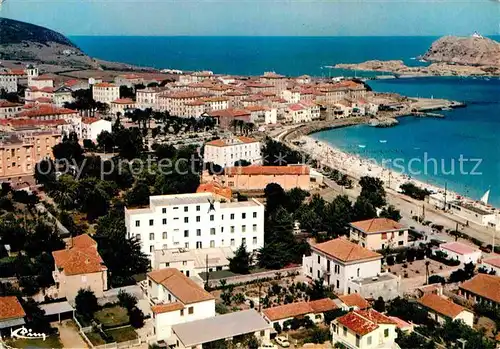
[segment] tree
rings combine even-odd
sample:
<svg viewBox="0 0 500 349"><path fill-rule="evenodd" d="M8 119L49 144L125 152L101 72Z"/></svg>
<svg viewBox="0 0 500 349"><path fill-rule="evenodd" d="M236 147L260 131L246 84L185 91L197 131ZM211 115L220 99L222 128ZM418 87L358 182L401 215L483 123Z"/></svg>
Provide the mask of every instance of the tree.
<svg viewBox="0 0 500 349"><path fill-rule="evenodd" d="M274 183L270 183L265 187L264 192L265 197L266 201L266 213L271 214L276 211L278 207L283 205L286 201L286 197L285 192L282 187L278 184Z"/></svg>
<svg viewBox="0 0 500 349"><path fill-rule="evenodd" d="M93 291L89 289L80 289L76 295L75 300L76 312L81 315L89 319L93 318L94 313L99 309L98 301Z"/></svg>
<svg viewBox="0 0 500 349"><path fill-rule="evenodd" d="M428 283L430 284L439 283L443 284L447 282L446 281L444 277L437 275L433 275L429 277L429 279Z"/></svg>
<svg viewBox="0 0 500 349"><path fill-rule="evenodd" d="M384 207L380 213L379 217L391 219L397 222L401 220L401 216L400 211L396 209L393 205L389 205L388 207Z"/></svg>
<svg viewBox="0 0 500 349"><path fill-rule="evenodd" d="M132 206L143 206L149 204L149 197L151 194L149 187L145 181L139 180L134 186L126 195L126 199L127 205Z"/></svg>
<svg viewBox="0 0 500 349"><path fill-rule="evenodd" d="M54 333L54 330L45 316L45 311L41 309L37 303L32 298L28 298L26 301L21 298L20 301L23 309L26 315L27 324L33 333L44 333L47 335Z"/></svg>
<svg viewBox="0 0 500 349"><path fill-rule="evenodd" d="M414 184L410 182L401 185L400 188L404 194L418 200L424 200L426 196L430 195L432 193L426 189L422 189L418 187Z"/></svg>
<svg viewBox="0 0 500 349"><path fill-rule="evenodd" d="M137 298L133 295L122 290L120 290L118 294L118 296L119 304L130 312L137 304Z"/></svg>
<svg viewBox="0 0 500 349"><path fill-rule="evenodd" d="M64 136L62 142L57 144L53 148L53 154L55 159L60 160L66 160L73 164L72 162L80 163L83 160L84 156L83 154L84 152L78 141L78 138L75 132L71 132L68 136Z"/></svg>
<svg viewBox="0 0 500 349"><path fill-rule="evenodd" d="M285 193L287 198L285 203L287 211L293 213L300 207L301 207L306 197L310 194L306 191L297 187L296 187Z"/></svg>
<svg viewBox="0 0 500 349"><path fill-rule="evenodd" d="M305 292L308 294L309 298L311 301L326 298L326 289L324 285L324 280L325 279L321 278L319 279L315 279L312 284L311 287Z"/></svg>
<svg viewBox="0 0 500 349"><path fill-rule="evenodd" d="M107 131L102 131L97 137L97 145L99 149L103 149L105 153L106 152L113 152L113 149L115 145L114 135Z"/></svg>
<svg viewBox="0 0 500 349"><path fill-rule="evenodd" d="M382 297L378 297L376 301L375 301L373 305L373 309L377 311L382 313L385 312L385 302Z"/></svg>
<svg viewBox="0 0 500 349"><path fill-rule="evenodd" d="M239 274L248 274L250 271L251 256L249 252L247 252L246 245L244 241L238 248L235 253L233 258L229 258L229 269L233 272Z"/></svg>
<svg viewBox="0 0 500 349"><path fill-rule="evenodd" d="M323 219L325 228L330 238L333 238L344 235L348 235L349 231L349 223L353 220L354 212L353 208L349 199L347 195L340 195L336 196L332 202L326 205L324 212Z"/></svg>
<svg viewBox="0 0 500 349"><path fill-rule="evenodd" d="M360 179L359 183L362 189L361 190L360 197L364 198L372 205L376 208L384 206L386 203L386 195L385 190L383 185L384 183L381 179L368 176L365 176Z"/></svg>
<svg viewBox="0 0 500 349"><path fill-rule="evenodd" d="M239 166L243 167L251 165L251 162L248 161L243 159L239 159L241 160L237 160L234 164L235 167Z"/></svg>
<svg viewBox="0 0 500 349"><path fill-rule="evenodd" d="M35 170L34 177L37 183L45 185L50 185L54 183L56 179L55 172L55 166L54 162L50 159L43 159L35 166Z"/></svg>
<svg viewBox="0 0 500 349"><path fill-rule="evenodd" d="M142 328L144 325L144 314L139 308L135 307L131 308L128 313L129 317L130 324L133 328L137 329L138 328Z"/></svg>
<svg viewBox="0 0 500 349"><path fill-rule="evenodd" d="M356 221L364 220L373 218L377 217L376 209L370 201L369 199L360 195L357 199L353 207L353 219Z"/></svg>

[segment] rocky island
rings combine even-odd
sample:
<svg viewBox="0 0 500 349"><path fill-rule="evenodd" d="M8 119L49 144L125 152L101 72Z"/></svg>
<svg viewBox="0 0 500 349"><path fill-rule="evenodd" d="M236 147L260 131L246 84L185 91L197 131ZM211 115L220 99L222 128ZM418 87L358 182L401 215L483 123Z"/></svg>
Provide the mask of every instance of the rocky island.
<svg viewBox="0 0 500 349"><path fill-rule="evenodd" d="M419 76L500 76L500 43L488 38L477 35L469 37L463 37L447 36L439 39L434 42L425 54L419 57L431 63L429 66L409 67L400 60L392 60L386 61L372 60L357 64L337 64L334 68L392 73L398 77Z"/></svg>

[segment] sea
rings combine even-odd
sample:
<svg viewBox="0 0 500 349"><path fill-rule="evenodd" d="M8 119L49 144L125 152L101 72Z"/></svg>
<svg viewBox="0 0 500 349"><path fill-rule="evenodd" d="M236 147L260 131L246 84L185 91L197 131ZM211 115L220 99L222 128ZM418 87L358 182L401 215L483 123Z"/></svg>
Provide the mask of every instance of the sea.
<svg viewBox="0 0 500 349"><path fill-rule="evenodd" d="M378 128L362 125L320 132L313 135L316 139L324 141L344 151L368 158L380 164L434 185L443 187L478 200L489 188L491 204L500 208L500 79L492 78L427 77L423 78L381 79L367 81L374 91L394 92L413 97L444 98L465 102L467 107L438 113L445 115L442 119L408 117L399 119L399 125L391 128ZM259 75L267 71L296 76L305 74L322 77L346 76L372 77L375 73L365 72L355 72L328 68L338 63L357 63L373 59L386 60L393 59L402 60L409 66L426 65L418 59L437 37L199 37L117 37L103 36L97 37L73 36L72 41L90 55L102 59L158 68L178 69L187 71L210 70L214 72L241 75ZM500 42L500 36L491 37Z"/></svg>

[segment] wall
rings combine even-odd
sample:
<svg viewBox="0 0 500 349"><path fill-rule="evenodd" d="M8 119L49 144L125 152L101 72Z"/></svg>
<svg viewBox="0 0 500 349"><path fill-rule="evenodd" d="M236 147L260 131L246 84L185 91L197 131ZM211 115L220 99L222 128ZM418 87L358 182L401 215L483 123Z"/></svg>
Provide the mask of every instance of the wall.
<svg viewBox="0 0 500 349"><path fill-rule="evenodd" d="M394 325L379 324L379 328L359 338L359 346L356 346L356 333L347 328L347 333L345 336L343 331L344 325L334 322L335 326L336 325L336 331L332 330L333 337L332 343L336 343L338 341L342 343L343 342L353 347L362 349L381 348L390 348L392 344L397 337L396 326ZM384 334L384 333L387 328L388 332L388 336L386 338ZM371 344L368 343L371 338ZM332 329L334 329L335 327L332 326Z"/></svg>
<svg viewBox="0 0 500 349"><path fill-rule="evenodd" d="M63 273L59 273L59 287L58 292L70 302L74 300L79 290L83 288L83 289L90 288L94 293L97 298L102 298L104 295L104 290L107 290L107 272L103 270L103 272L87 274L77 275L66 275Z"/></svg>
<svg viewBox="0 0 500 349"><path fill-rule="evenodd" d="M290 190L297 187L306 190L310 190L310 174L290 175L248 175L238 174L233 176L226 175L220 176L223 180L224 185L228 186L234 190L239 190L243 191L248 190L264 190L268 184L273 183L279 184L284 190Z"/></svg>
<svg viewBox="0 0 500 349"><path fill-rule="evenodd" d="M481 251L477 251L473 253L467 254L462 255L452 251L440 247L440 251L445 252L448 256L449 259L456 259L460 261L462 263L468 263L473 262L471 263L477 264L478 262L481 258Z"/></svg>
<svg viewBox="0 0 500 349"><path fill-rule="evenodd" d="M466 324L471 327L473 327L474 319L474 315L472 312L464 310L453 319L454 321L457 320L461 320Z"/></svg>
<svg viewBox="0 0 500 349"><path fill-rule="evenodd" d="M360 245L369 249L377 251L386 248L388 245L394 248L405 246L408 246L408 230L398 231L393 231L385 232L385 237L383 236L384 232L366 234L351 227L351 231L350 235L351 239L358 240Z"/></svg>
<svg viewBox="0 0 500 349"><path fill-rule="evenodd" d="M400 296L400 284L401 282L399 277L395 277L388 280L374 282L362 285L357 283L353 281L348 282L348 292L350 288L351 293L358 293L364 298L372 298L376 299L380 297L387 301L395 298Z"/></svg>

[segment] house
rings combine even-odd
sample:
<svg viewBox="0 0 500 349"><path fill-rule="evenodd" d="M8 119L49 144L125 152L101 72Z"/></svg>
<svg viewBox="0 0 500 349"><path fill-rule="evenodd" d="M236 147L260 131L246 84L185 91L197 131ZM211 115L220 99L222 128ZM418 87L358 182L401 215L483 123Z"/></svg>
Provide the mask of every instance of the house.
<svg viewBox="0 0 500 349"><path fill-rule="evenodd" d="M0 331L4 331L8 329L24 325L25 323L24 317L26 316L25 312L22 306L17 297L13 296L5 296L0 298Z"/></svg>
<svg viewBox="0 0 500 349"><path fill-rule="evenodd" d="M487 270L488 273L492 273L495 275L500 276L500 257L496 257L488 259L482 261L481 267Z"/></svg>
<svg viewBox="0 0 500 349"><path fill-rule="evenodd" d="M10 118L14 116L18 113L22 111L23 104L19 103L15 103L5 100L0 100L0 119Z"/></svg>
<svg viewBox="0 0 500 349"><path fill-rule="evenodd" d="M120 87L114 84L105 82L101 82L93 85L92 88L93 99L98 102L110 104L112 102L120 98Z"/></svg>
<svg viewBox="0 0 500 349"><path fill-rule="evenodd" d="M114 115L118 115L118 113L123 116L128 111L135 109L136 102L129 98L119 98L115 100L113 100L110 104L110 113Z"/></svg>
<svg viewBox="0 0 500 349"><path fill-rule="evenodd" d="M426 309L430 318L442 324L448 319L452 321L461 320L467 325L471 327L473 326L474 314L465 308L440 295L435 294L427 294L418 300L418 303Z"/></svg>
<svg viewBox="0 0 500 349"><path fill-rule="evenodd" d="M199 185L196 191L196 193L204 193L206 192L214 194L217 200L224 200L231 201L232 199L232 193L231 188L222 186L219 183L213 182L209 183L203 183Z"/></svg>
<svg viewBox="0 0 500 349"><path fill-rule="evenodd" d="M387 316L397 324L397 328L401 331L406 333L409 334L412 332L413 332L414 326L412 323L405 321L398 317L392 316Z"/></svg>
<svg viewBox="0 0 500 349"><path fill-rule="evenodd" d="M393 220L386 218L374 218L371 219L360 221L350 223L350 239L358 242L362 246L375 251L384 249L390 247L403 247L408 246L408 229L401 224Z"/></svg>
<svg viewBox="0 0 500 349"><path fill-rule="evenodd" d="M397 337L397 331L396 333L397 324L394 320L374 310L358 310L351 312L332 321L331 326L332 340L332 344L339 343L349 348L370 349L374 348L381 349L390 349L397 348L395 341Z"/></svg>
<svg viewBox="0 0 500 349"><path fill-rule="evenodd" d="M233 127L233 121L236 120L242 121L247 123L251 121L251 112L247 110L241 109L237 109L229 108L229 109L213 111L209 112L209 115L217 119L218 120L218 124L221 128L228 129Z"/></svg>
<svg viewBox="0 0 500 349"><path fill-rule="evenodd" d="M58 298L65 298L72 303L80 289L90 289L99 298L104 296L104 291L108 289L107 268L97 250L97 244L87 233L70 239L70 247L65 249L52 252L54 258L55 266L53 273L54 280L58 289Z"/></svg>
<svg viewBox="0 0 500 349"><path fill-rule="evenodd" d="M112 124L110 121L102 119L91 117L85 117L81 119L81 130L80 139L88 139L96 141L99 134L105 131L112 133Z"/></svg>
<svg viewBox="0 0 500 349"><path fill-rule="evenodd" d="M435 284L430 284L422 286L419 287L415 289L416 293L419 298L423 297L424 295L431 294L442 295L443 288L441 284L439 283L433 283Z"/></svg>
<svg viewBox="0 0 500 349"><path fill-rule="evenodd" d="M256 310L252 309L245 310L185 323L172 326L172 338L173 348L186 349L202 349L207 344L219 341L225 341L232 340L234 343L243 338L253 335L262 343L268 343L270 338L271 327L260 315Z"/></svg>
<svg viewBox="0 0 500 349"><path fill-rule="evenodd" d="M18 75L9 71L4 71L0 72L0 89L3 89L5 92L10 93L16 93L18 89L18 79L19 79Z"/></svg>
<svg viewBox="0 0 500 349"><path fill-rule="evenodd" d="M197 320L214 317L215 315L215 298L192 280L175 268L167 268L148 272L146 282L146 296L152 306L151 308L153 323L153 328L152 335L154 335L157 341L164 341L169 339L172 335L172 326Z"/></svg>
<svg viewBox="0 0 500 349"><path fill-rule="evenodd" d="M259 249L264 245L264 205L255 199L239 202L219 202L213 193L204 193L181 194L150 196L149 208L125 208L125 223L128 237L136 237L141 243L141 249L145 254L150 255L156 250L160 250L176 248L195 249L222 247L229 247L235 251L243 242L250 253Z"/></svg>
<svg viewBox="0 0 500 349"><path fill-rule="evenodd" d="M439 246L439 250L444 253L446 253L448 258L451 259L459 260L462 264L467 263L471 263L476 264L480 261L482 254L480 250L472 247L459 242L447 242L449 243L444 243Z"/></svg>
<svg viewBox="0 0 500 349"><path fill-rule="evenodd" d="M370 308L370 304L361 296L357 293L351 293L353 294L342 295L338 297L337 302L337 303L341 309L345 311L362 310Z"/></svg>
<svg viewBox="0 0 500 349"><path fill-rule="evenodd" d="M205 144L204 153L204 163L213 163L223 167L234 166L238 160L244 160L249 162L252 164L259 164L262 162L261 143L253 138L241 136L228 139L219 139L208 142Z"/></svg>
<svg viewBox="0 0 500 349"><path fill-rule="evenodd" d="M229 167L225 168L222 174L216 174L210 175L206 170L202 175L202 182L218 182L236 191L263 191L269 183L274 183L278 184L285 190L290 190L294 188L300 188L304 190L311 190L311 171L309 166L303 165L277 166L251 166Z"/></svg>
<svg viewBox="0 0 500 349"><path fill-rule="evenodd" d="M483 303L497 307L500 305L500 277L486 274L478 274L471 279L462 283L459 287L459 295L475 303Z"/></svg>
<svg viewBox="0 0 500 349"><path fill-rule="evenodd" d="M262 312L264 319L272 325L279 324L282 329L284 324L287 320L291 320L296 317L308 317L313 323L320 323L324 321L324 313L338 308L333 300L329 298L325 298L319 300L298 302L281 305L265 309Z"/></svg>
<svg viewBox="0 0 500 349"><path fill-rule="evenodd" d="M323 279L326 285L333 286L335 291L341 294L350 294L351 291L348 285L351 280L359 278L375 277L381 273L381 263L382 255L342 238L338 238L311 246L311 256L303 257L303 271L305 275L314 279Z"/></svg>

